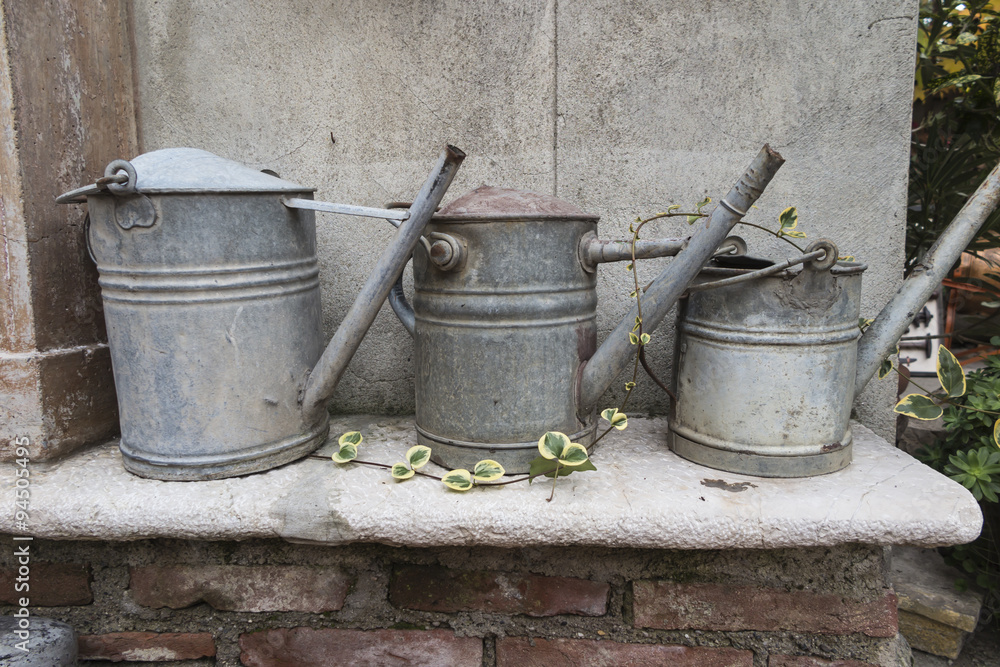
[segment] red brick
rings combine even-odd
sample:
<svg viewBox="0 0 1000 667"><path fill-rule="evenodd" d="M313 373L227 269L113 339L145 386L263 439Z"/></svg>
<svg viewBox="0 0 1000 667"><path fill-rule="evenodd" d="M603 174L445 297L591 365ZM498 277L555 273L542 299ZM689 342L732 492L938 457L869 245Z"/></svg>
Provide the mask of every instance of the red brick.
<svg viewBox="0 0 1000 667"><path fill-rule="evenodd" d="M178 566L148 566L132 568L130 586L134 601L144 606L156 608L167 607L177 609L191 606L203 601L219 610L256 612L265 611L296 611L317 613L341 609L352 582L351 578L337 569L303 566L243 566L182 565Z"/></svg>
<svg viewBox="0 0 1000 667"><path fill-rule="evenodd" d="M396 606L415 610L445 612L476 611L510 614L522 614L538 617L565 614L600 616L606 613L610 586L606 583L574 578L541 576L488 571L460 571L437 567L406 566L395 569L390 586L390 601Z"/></svg>
<svg viewBox="0 0 1000 667"><path fill-rule="evenodd" d="M30 562L27 584L30 588L26 591L16 591L14 585L26 583L15 581L19 576L17 567L0 570L0 604L20 605L19 598L28 598L31 606L66 606L91 604L93 598L90 585L90 569L88 565L69 563L56 563Z"/></svg>
<svg viewBox="0 0 1000 667"><path fill-rule="evenodd" d="M762 631L788 631L843 635L860 633L873 637L896 637L898 622L895 595L889 592L868 603L835 595L754 587L713 584L679 584L671 582L646 580L633 583L635 626L675 630L694 629L725 631L755 630Z"/></svg>
<svg viewBox="0 0 1000 667"><path fill-rule="evenodd" d="M99 635L83 635L78 638L78 658L86 660L94 660L152 662L190 660L215 656L216 651L213 636L209 633L165 633L139 632L124 632Z"/></svg>
<svg viewBox="0 0 1000 667"><path fill-rule="evenodd" d="M479 638L459 637L449 630L380 630L370 631L335 629L313 629L300 627L272 629L240 636L241 662L248 667L325 667L329 665L349 665L353 667L381 667L385 665L403 664L412 667L447 665L451 667L480 667L482 663L482 642Z"/></svg>
<svg viewBox="0 0 1000 667"><path fill-rule="evenodd" d="M813 656L804 656L770 655L768 662L768 667L879 667L871 663L852 660L828 660Z"/></svg>
<svg viewBox="0 0 1000 667"><path fill-rule="evenodd" d="M665 664L674 667L753 667L753 651L730 648L689 647L675 645L633 644L583 639L551 639L508 637L497 640L497 667L660 667Z"/></svg>

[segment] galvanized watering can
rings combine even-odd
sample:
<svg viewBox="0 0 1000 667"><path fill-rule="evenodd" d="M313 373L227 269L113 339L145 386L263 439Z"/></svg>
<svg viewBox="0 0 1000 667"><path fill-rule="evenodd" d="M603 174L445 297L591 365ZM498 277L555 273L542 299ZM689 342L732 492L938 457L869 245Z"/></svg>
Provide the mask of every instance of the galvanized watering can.
<svg viewBox="0 0 1000 667"><path fill-rule="evenodd" d="M419 442L432 448L434 461L447 467L471 469L476 461L487 458L499 461L509 473L526 472L537 451L537 439L548 430L560 431L588 447L595 438L597 401L637 352L628 337L637 313L634 307L598 349L596 330L596 268L599 263L631 258L629 243L600 240L596 234L597 217L555 197L485 186L452 202L430 221L426 247L413 253L414 297L411 309L398 282L389 301L415 341L416 424ZM639 242L636 257L677 255L643 296L644 331L653 331L709 258L719 251L731 229L753 204L784 160L766 146L708 219L689 238Z"/></svg>
<svg viewBox="0 0 1000 667"><path fill-rule="evenodd" d="M837 261L837 249L829 241L818 241L793 262L805 264L798 272L787 268L791 262L775 263L747 258L719 259L703 271L681 304L674 377L676 396L670 422L672 449L682 457L720 470L769 477L803 477L836 471L850 464L853 438L849 421L854 401L993 210L1000 196L1000 165L988 177L871 326L861 336L859 328L862 264Z"/></svg>
<svg viewBox="0 0 1000 667"><path fill-rule="evenodd" d="M295 460L322 445L329 431L326 402L409 257L462 162L465 153L449 145L408 210L377 209L312 201L313 190L191 147L167 149L109 163L103 179L58 197L59 204L86 200L89 211L88 245L99 272L122 427L121 451L126 469L140 476L168 480L206 480L258 472ZM325 351L322 339L314 209L395 220L400 229L384 251Z"/></svg>

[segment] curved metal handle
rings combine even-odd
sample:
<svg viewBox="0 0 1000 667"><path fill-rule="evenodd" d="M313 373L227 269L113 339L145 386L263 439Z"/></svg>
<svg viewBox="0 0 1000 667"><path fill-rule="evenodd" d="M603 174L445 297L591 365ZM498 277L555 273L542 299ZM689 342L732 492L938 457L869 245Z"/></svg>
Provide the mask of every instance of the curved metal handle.
<svg viewBox="0 0 1000 667"><path fill-rule="evenodd" d="M415 314L405 295L403 287L403 274L402 271L393 286L388 298L391 308L399 320L412 337L415 335Z"/></svg>
<svg viewBox="0 0 1000 667"><path fill-rule="evenodd" d="M690 286L686 292L688 294L739 283L746 282L778 273L790 267L809 262L807 269L816 270L827 270L836 264L838 254L837 247L830 241L826 239L818 239L808 246L804 254L777 264L752 272L710 282Z"/></svg>

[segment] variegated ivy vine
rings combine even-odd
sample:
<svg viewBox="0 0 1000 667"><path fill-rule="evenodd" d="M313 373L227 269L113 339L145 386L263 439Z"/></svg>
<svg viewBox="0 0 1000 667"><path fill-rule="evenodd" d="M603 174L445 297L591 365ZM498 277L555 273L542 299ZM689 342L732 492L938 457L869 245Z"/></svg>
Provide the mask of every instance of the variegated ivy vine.
<svg viewBox="0 0 1000 667"><path fill-rule="evenodd" d="M965 371L955 356L946 348L942 346L937 349L936 372L941 387L941 391L930 391L916 383L912 377L908 381L925 393L912 393L905 396L895 405L894 412L923 421L931 421L943 416L945 405L974 412L994 420L992 430L992 443L1000 450L1000 411L986 409L979 404L983 402L975 395L972 400L960 403L955 400L965 396L968 386ZM878 373L879 379L883 378L896 369L893 359L898 353L898 346L895 354L888 356L882 363ZM873 320L862 320L862 328L870 325ZM1000 347L1000 337L994 337L992 342ZM1000 462L1000 455L995 462Z"/></svg>

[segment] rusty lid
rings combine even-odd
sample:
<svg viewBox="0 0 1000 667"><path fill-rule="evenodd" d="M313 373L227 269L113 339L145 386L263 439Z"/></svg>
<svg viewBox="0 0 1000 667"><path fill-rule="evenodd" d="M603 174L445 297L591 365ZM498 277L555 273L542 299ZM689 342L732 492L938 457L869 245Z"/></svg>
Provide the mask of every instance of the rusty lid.
<svg viewBox="0 0 1000 667"><path fill-rule="evenodd" d="M169 148L142 154L131 161L115 160L108 165L104 178L91 185L76 189L57 198L57 203L81 202L85 196L101 194L129 194L133 192L146 194L197 193L305 193L316 191L277 177L271 173L263 172L203 150L191 148ZM126 179L124 183L108 182L112 176Z"/></svg>
<svg viewBox="0 0 1000 667"><path fill-rule="evenodd" d="M483 185L453 201L434 215L433 220L445 222L497 221L573 219L597 220L599 216L586 213L576 205L551 195L540 194L535 192Z"/></svg>

